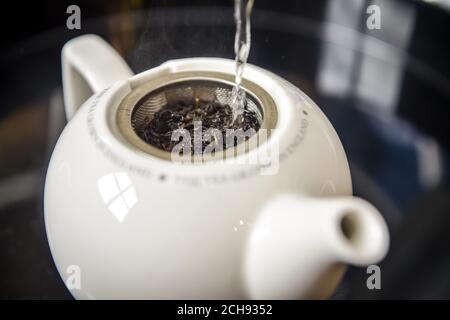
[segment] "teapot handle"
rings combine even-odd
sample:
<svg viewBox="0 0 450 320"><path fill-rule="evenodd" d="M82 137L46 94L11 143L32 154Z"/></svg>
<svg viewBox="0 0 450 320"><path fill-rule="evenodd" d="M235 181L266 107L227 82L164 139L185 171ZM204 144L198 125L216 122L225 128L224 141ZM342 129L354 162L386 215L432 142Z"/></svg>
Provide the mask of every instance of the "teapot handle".
<svg viewBox="0 0 450 320"><path fill-rule="evenodd" d="M127 79L131 77L133 73L127 64L122 58L108 43L98 36L89 34L78 37L65 44L62 51L62 71L65 111L67 120L71 119L83 102L93 94L111 85L117 81Z"/></svg>

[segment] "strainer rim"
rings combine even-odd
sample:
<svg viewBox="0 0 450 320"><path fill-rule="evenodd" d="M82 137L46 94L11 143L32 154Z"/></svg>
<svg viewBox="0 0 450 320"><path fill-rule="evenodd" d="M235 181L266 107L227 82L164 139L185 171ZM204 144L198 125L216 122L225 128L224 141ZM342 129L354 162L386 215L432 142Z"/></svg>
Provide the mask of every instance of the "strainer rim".
<svg viewBox="0 0 450 320"><path fill-rule="evenodd" d="M232 87L234 84L234 75L215 71L186 71L173 73L167 75L159 76L142 84L132 89L121 101L116 112L116 124L119 132L126 142L146 154L162 159L171 161L171 152L165 151L145 142L136 132L132 122L133 114L145 98L163 88L179 83L191 81L203 81L220 83ZM242 81L242 87L255 103L260 110L262 117L261 126L257 133L246 142L250 145L255 145L251 139L257 139L261 129L267 129L270 136L270 131L276 127L278 118L277 109L273 98L266 90L252 81L245 78ZM245 152L251 151L246 149Z"/></svg>

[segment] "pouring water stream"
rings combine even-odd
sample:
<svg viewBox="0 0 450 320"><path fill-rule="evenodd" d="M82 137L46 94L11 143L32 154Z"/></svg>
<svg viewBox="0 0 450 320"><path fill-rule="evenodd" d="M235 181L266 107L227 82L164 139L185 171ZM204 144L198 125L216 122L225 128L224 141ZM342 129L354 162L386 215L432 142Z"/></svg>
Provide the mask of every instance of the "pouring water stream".
<svg viewBox="0 0 450 320"><path fill-rule="evenodd" d="M244 112L245 102L246 96L245 91L241 86L243 72L249 55L251 42L251 29L250 18L254 2L254 0L235 0L234 16L236 24L235 45L235 84L232 93L231 105L233 112L233 122L237 121Z"/></svg>

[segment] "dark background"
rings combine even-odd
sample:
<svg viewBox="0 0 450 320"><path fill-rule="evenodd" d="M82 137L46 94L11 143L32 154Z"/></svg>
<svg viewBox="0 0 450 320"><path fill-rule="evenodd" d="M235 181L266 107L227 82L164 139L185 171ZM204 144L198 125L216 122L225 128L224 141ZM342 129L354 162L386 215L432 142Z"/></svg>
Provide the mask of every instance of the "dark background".
<svg viewBox="0 0 450 320"><path fill-rule="evenodd" d="M445 7L420 1L392 0L381 1L336 0L270 1L256 0L253 18L252 49L248 61L281 75L299 87L315 100L332 122L341 138L350 162L355 194L367 199L379 208L387 220L392 235L392 246L388 256L381 265L382 275L382 290L369 291L366 286L367 275L364 268L350 268L334 299L450 298L450 223L449 170L450 128L449 124L450 78L449 44L450 12ZM60 51L66 41L83 33L96 33L108 40L126 59L136 73L158 65L168 59L198 56L213 56L233 58L234 21L231 1L135 1L73 1L7 2L2 4L0 66L2 77L0 89L1 106L0 111L0 298L62 299L71 298L55 269L46 240L43 220L42 195L46 168L54 143L65 123L61 102ZM365 26L365 8L372 3L380 5L382 12L382 31L368 31ZM66 30L66 9L72 3L81 7L82 30ZM323 85L323 78L334 68L338 68L331 85Z"/></svg>

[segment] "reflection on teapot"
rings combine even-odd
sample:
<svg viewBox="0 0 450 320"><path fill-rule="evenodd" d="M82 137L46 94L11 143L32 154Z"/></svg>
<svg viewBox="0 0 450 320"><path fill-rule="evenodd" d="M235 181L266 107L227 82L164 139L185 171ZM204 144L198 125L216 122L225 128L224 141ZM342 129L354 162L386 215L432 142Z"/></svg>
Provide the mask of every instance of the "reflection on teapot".
<svg viewBox="0 0 450 320"><path fill-rule="evenodd" d="M172 160L171 154L146 143L134 130L143 101L148 113L163 107L172 97L169 88L190 88L186 94L194 98L200 87L213 89L214 100L222 92L232 87L234 64L231 60L215 58L193 58L170 61L135 76L118 54L98 36L88 35L71 40L63 49L63 78L66 113L69 121L54 150L48 169L45 188L45 223L52 254L61 276L66 281L69 266L77 265L81 273L80 288L70 290L77 299L242 299L265 299L326 298L332 294L339 282L347 264L362 266L377 263L387 252L389 240L387 228L379 212L364 200L352 197L351 178L344 150L334 129L315 103L296 87L269 71L250 65L246 67L242 84L254 104L263 128L271 132L263 142L248 148L252 140L260 141L262 131L249 139L247 147L219 161L201 159L200 163L183 163ZM269 163L276 162L275 170L264 174L267 164L239 160L260 154L271 154Z"/></svg>

